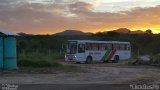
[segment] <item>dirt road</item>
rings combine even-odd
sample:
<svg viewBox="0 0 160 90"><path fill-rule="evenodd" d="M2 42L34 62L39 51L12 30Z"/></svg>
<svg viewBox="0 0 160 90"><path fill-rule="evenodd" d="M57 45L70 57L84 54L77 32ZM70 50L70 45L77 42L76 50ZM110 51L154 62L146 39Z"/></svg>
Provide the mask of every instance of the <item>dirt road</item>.
<svg viewBox="0 0 160 90"><path fill-rule="evenodd" d="M0 83L7 83L26 84L136 84L151 84L156 83L154 84L160 83L160 77L159 79L160 73L160 67L150 66L130 66L125 63L127 62L113 63L105 63L87 64L78 64L62 62L62 64L67 65L72 65L82 69L82 71L72 72L59 72L51 74L23 74L19 73L11 74L2 74L1 72L0 79Z"/></svg>

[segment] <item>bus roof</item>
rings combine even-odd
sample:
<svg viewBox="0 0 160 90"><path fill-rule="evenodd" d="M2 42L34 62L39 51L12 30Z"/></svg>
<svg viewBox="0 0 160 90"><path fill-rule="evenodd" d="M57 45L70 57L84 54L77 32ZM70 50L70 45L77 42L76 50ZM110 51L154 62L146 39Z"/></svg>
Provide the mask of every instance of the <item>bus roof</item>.
<svg viewBox="0 0 160 90"><path fill-rule="evenodd" d="M118 41L101 41L89 40L67 40L70 41L77 41L79 43L109 43L122 44L130 44L130 42L126 42Z"/></svg>

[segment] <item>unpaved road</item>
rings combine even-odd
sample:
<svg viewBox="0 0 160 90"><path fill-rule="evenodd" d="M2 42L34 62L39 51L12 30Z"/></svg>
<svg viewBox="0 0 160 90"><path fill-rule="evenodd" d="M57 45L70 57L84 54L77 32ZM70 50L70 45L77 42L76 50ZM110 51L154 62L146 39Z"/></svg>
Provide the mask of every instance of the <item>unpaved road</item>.
<svg viewBox="0 0 160 90"><path fill-rule="evenodd" d="M87 64L78 64L62 62L65 65L71 65L76 66L82 69L83 69L83 71L75 72L60 72L49 74L23 74L19 73L11 74L0 74L0 83L5 83L24 84L160 84L160 67L150 66L138 66L140 65L134 66L130 66L125 63L127 62L113 63L105 63Z"/></svg>

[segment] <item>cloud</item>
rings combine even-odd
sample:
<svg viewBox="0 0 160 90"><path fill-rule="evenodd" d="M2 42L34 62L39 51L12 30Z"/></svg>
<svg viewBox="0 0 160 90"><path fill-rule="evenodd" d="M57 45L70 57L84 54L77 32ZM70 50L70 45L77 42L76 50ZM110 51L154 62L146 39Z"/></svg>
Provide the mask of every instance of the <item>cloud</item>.
<svg viewBox="0 0 160 90"><path fill-rule="evenodd" d="M116 12L130 10L131 8L140 7L142 8L147 7L153 7L159 5L160 5L160 4L159 0L98 0L98 4L94 9L95 12Z"/></svg>
<svg viewBox="0 0 160 90"><path fill-rule="evenodd" d="M88 3L82 2L75 2L77 3L70 4L69 7L71 11L77 13L82 12L86 12L90 11L90 10L93 6L93 5Z"/></svg>
<svg viewBox="0 0 160 90"><path fill-rule="evenodd" d="M67 3L62 0L56 0L53 2L49 4L35 3L29 3L28 1L24 1L22 2L17 0L17 2L13 2L13 0L8 0L4 1L0 1L0 29L2 30L6 30L14 32L38 33L54 33L62 31L68 29L73 29L85 31L90 31L94 32L114 29L124 27L132 29L147 29L145 28L158 29L160 26L160 16L159 9L160 11L160 6L151 7L147 7L141 8L142 7L133 8L128 11L114 12L97 12L93 11L94 5L94 4L81 1L78 1Z"/></svg>

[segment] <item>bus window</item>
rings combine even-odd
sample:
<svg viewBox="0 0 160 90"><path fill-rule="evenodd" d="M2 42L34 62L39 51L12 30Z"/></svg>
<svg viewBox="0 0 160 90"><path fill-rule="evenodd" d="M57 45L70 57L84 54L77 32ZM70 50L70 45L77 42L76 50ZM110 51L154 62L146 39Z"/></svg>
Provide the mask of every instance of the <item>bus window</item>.
<svg viewBox="0 0 160 90"><path fill-rule="evenodd" d="M114 50L119 50L119 44L114 44L113 47Z"/></svg>
<svg viewBox="0 0 160 90"><path fill-rule="evenodd" d="M129 50L130 50L130 45L126 45L126 49Z"/></svg>
<svg viewBox="0 0 160 90"><path fill-rule="evenodd" d="M125 50L130 50L130 45L128 44L125 45Z"/></svg>
<svg viewBox="0 0 160 90"><path fill-rule="evenodd" d="M99 50L106 50L106 48L105 44L99 44Z"/></svg>
<svg viewBox="0 0 160 90"><path fill-rule="evenodd" d="M120 50L125 50L125 45L123 44L120 45Z"/></svg>
<svg viewBox="0 0 160 90"><path fill-rule="evenodd" d="M68 42L67 49L67 53L72 54L78 53L77 52L77 42Z"/></svg>
<svg viewBox="0 0 160 90"><path fill-rule="evenodd" d="M91 50L91 46L88 42L86 45L86 50Z"/></svg>
<svg viewBox="0 0 160 90"><path fill-rule="evenodd" d="M78 53L84 53L85 51L85 45L83 44L79 44L78 47Z"/></svg>
<svg viewBox="0 0 160 90"><path fill-rule="evenodd" d="M112 50L112 44L106 44L107 48L107 50Z"/></svg>
<svg viewBox="0 0 160 90"><path fill-rule="evenodd" d="M112 48L112 44L100 44L99 48L100 46L100 50L111 50Z"/></svg>
<svg viewBox="0 0 160 90"><path fill-rule="evenodd" d="M92 50L98 50L99 49L98 44L94 44L96 43L92 44Z"/></svg>

